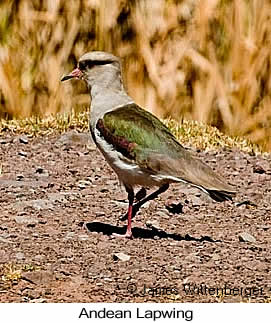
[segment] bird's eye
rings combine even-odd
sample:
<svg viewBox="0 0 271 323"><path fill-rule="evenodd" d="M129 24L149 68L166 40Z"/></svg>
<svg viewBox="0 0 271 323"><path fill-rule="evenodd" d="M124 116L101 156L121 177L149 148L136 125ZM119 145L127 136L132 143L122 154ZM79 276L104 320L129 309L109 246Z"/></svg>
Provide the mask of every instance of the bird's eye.
<svg viewBox="0 0 271 323"><path fill-rule="evenodd" d="M80 61L79 64L79 69L82 71L88 69L86 68L91 69L95 64L95 63L91 61L83 60L85 61Z"/></svg>
<svg viewBox="0 0 271 323"><path fill-rule="evenodd" d="M82 71L86 69L87 67L87 62L86 61L83 61L79 62L79 69Z"/></svg>
<svg viewBox="0 0 271 323"><path fill-rule="evenodd" d="M79 69L82 71L87 70L85 69L90 69L96 66L111 64L113 62L111 61L107 61L91 60L82 60L84 61L80 61L78 65Z"/></svg>

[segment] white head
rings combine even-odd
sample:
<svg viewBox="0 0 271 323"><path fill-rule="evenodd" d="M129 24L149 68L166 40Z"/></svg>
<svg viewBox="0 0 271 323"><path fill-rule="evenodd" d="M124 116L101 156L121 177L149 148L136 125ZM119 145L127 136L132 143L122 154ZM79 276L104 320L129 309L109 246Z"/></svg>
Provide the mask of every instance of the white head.
<svg viewBox="0 0 271 323"><path fill-rule="evenodd" d="M63 77L61 81L69 80L70 79L75 78L84 80L87 84L90 90L94 90L94 87L97 87L96 91L109 88L116 91L123 89L121 74L121 70L120 61L117 57L109 53L104 52L100 51L93 51L87 53L80 57L77 67L69 74Z"/></svg>
<svg viewBox="0 0 271 323"><path fill-rule="evenodd" d="M69 80L73 78L77 79L81 79L85 81L90 91L91 99L91 126L94 127L97 120L106 112L117 108L122 105L133 102L133 101L127 94L123 87L121 72L121 67L119 58L109 53L98 51L92 51L94 52L89 52L80 57L76 68L69 74L61 78L61 81Z"/></svg>

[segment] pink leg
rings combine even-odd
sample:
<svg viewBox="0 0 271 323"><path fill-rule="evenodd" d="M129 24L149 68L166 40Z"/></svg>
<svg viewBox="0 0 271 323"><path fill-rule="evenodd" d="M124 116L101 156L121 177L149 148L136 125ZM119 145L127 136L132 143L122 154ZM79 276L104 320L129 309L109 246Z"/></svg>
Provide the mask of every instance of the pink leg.
<svg viewBox="0 0 271 323"><path fill-rule="evenodd" d="M128 210L128 219L127 230L125 235L128 237L132 237L131 225L132 221L132 210L133 206L131 205L129 205Z"/></svg>
<svg viewBox="0 0 271 323"><path fill-rule="evenodd" d="M110 236L112 237L117 238L125 238L132 239L133 237L131 228L132 218L133 209L134 193L132 190L128 190L126 187L126 189L128 192L129 207L128 208L128 218L127 229L125 234L118 234L114 233Z"/></svg>

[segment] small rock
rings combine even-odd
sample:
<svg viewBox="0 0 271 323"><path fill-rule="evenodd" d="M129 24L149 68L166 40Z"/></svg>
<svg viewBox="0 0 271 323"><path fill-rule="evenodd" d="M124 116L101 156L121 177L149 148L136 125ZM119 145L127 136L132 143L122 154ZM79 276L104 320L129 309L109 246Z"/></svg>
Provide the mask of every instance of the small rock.
<svg viewBox="0 0 271 323"><path fill-rule="evenodd" d="M244 242L252 242L252 243L256 242L256 238L248 233L246 232L244 232L240 234L239 237L239 241Z"/></svg>
<svg viewBox="0 0 271 323"><path fill-rule="evenodd" d="M83 189L92 184L90 183L92 182L84 180L80 180L77 185L79 187L77 188Z"/></svg>
<svg viewBox="0 0 271 323"><path fill-rule="evenodd" d="M82 241L85 241L89 239L89 236L86 234L80 234L82 235L78 235L78 239Z"/></svg>
<svg viewBox="0 0 271 323"><path fill-rule="evenodd" d="M65 196L67 194L59 193L49 193L48 195L48 199L53 202L57 201L58 202L64 203L68 202L68 201Z"/></svg>
<svg viewBox="0 0 271 323"><path fill-rule="evenodd" d="M218 254L214 254L212 257L213 260L216 261L220 259L221 258Z"/></svg>
<svg viewBox="0 0 271 323"><path fill-rule="evenodd" d="M38 200L33 200L29 202L31 202L30 205L31 206L34 208L39 210L48 209L52 208L53 210L53 206L52 203L48 200L36 199Z"/></svg>
<svg viewBox="0 0 271 323"><path fill-rule="evenodd" d="M14 243L5 238L0 236L0 242L5 243Z"/></svg>
<svg viewBox="0 0 271 323"><path fill-rule="evenodd" d="M33 299L28 302L30 303L45 303L46 301L46 299L42 298L36 298L38 299Z"/></svg>
<svg viewBox="0 0 271 323"><path fill-rule="evenodd" d="M118 200L113 200L113 203L117 205L122 207L123 206L127 206L128 202L123 200L124 201Z"/></svg>
<svg viewBox="0 0 271 323"><path fill-rule="evenodd" d="M130 256L125 254L121 252L119 253L114 253L113 255L113 259L117 261L118 260L124 261L128 261L130 260Z"/></svg>
<svg viewBox="0 0 271 323"><path fill-rule="evenodd" d="M260 174L264 174L265 172L264 168L260 165L255 165L253 168L253 172L256 173Z"/></svg>
<svg viewBox="0 0 271 323"><path fill-rule="evenodd" d="M41 174L45 171L44 170L42 167L37 167L36 169L36 173Z"/></svg>
<svg viewBox="0 0 271 323"><path fill-rule="evenodd" d="M159 222L156 220L147 220L146 222L146 226L152 228L157 229L157 230L161 229L160 226Z"/></svg>
<svg viewBox="0 0 271 323"><path fill-rule="evenodd" d="M42 271L35 271L23 272L21 277L32 283L40 286L41 284L43 285L47 285L53 281L54 280L54 276L53 273L45 270L40 270Z"/></svg>
<svg viewBox="0 0 271 323"><path fill-rule="evenodd" d="M1 180L0 178L0 186L21 187L48 187L48 182L44 181L25 181L7 180Z"/></svg>
<svg viewBox="0 0 271 323"><path fill-rule="evenodd" d="M68 232L65 237L64 239L66 240L70 239L74 239L75 237L75 232Z"/></svg>
<svg viewBox="0 0 271 323"><path fill-rule="evenodd" d="M85 133L79 133L75 131L70 131L62 135L61 136L56 142L56 145L69 145L78 144L85 145L93 143L90 135L89 132Z"/></svg>
<svg viewBox="0 0 271 323"><path fill-rule="evenodd" d="M16 223L21 224L34 225L38 223L38 220L33 218L34 217L24 216L16 216L15 219Z"/></svg>
<svg viewBox="0 0 271 323"><path fill-rule="evenodd" d="M17 253L16 253L15 257L17 260L21 260L25 259L25 257L24 253L20 252L19 252Z"/></svg>
<svg viewBox="0 0 271 323"><path fill-rule="evenodd" d="M23 136L19 137L19 142L24 144L28 144L28 140L27 137Z"/></svg>
<svg viewBox="0 0 271 323"><path fill-rule="evenodd" d="M17 174L16 176L16 180L19 181L23 179L24 177L24 175L22 174Z"/></svg>
<svg viewBox="0 0 271 323"><path fill-rule="evenodd" d="M204 203L200 197L195 196L191 196L191 199L190 197L193 206L200 206Z"/></svg>
<svg viewBox="0 0 271 323"><path fill-rule="evenodd" d="M40 262L44 259L44 255L37 255L34 257L35 261Z"/></svg>
<svg viewBox="0 0 271 323"><path fill-rule="evenodd" d="M18 212L17 215L20 216L24 216L28 214L24 211L20 211L22 212Z"/></svg>
<svg viewBox="0 0 271 323"><path fill-rule="evenodd" d="M96 150L97 148L95 144L88 144L90 145L86 145L86 149L87 148L89 152L92 152Z"/></svg>
<svg viewBox="0 0 271 323"><path fill-rule="evenodd" d="M27 153L23 151L19 151L18 154L18 155L23 157L27 157Z"/></svg>
<svg viewBox="0 0 271 323"><path fill-rule="evenodd" d="M24 201L17 202L15 205L15 207L18 211L22 211L27 207L32 207L35 209L39 210L52 209L54 208L53 203L49 200L43 199L45 200L39 199L36 200Z"/></svg>

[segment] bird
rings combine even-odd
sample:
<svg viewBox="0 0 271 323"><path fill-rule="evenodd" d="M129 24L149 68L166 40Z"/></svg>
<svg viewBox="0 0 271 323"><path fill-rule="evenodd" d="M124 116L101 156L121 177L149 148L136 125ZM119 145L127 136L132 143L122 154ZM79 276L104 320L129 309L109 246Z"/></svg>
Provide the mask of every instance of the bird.
<svg viewBox="0 0 271 323"><path fill-rule="evenodd" d="M207 194L214 200L219 202L232 199L236 193L234 187L226 182L224 178L216 173L196 155L182 145L171 132L167 126L154 115L134 102L125 89L123 84L121 66L121 59L111 53L100 51L92 51L86 53L79 58L77 66L72 72L62 77L61 81L76 79L85 81L89 90L91 99L90 114L90 132L95 143L107 162L115 172L120 182L124 186L127 193L129 202L127 215L128 219L126 233L122 234L113 233L114 237L125 238L129 239L133 238L132 229L132 217L144 203L155 198L167 190L172 183L187 183L199 189ZM157 189L146 197L146 190L153 187ZM140 190L135 194L136 189Z"/></svg>

